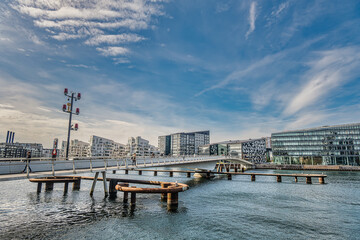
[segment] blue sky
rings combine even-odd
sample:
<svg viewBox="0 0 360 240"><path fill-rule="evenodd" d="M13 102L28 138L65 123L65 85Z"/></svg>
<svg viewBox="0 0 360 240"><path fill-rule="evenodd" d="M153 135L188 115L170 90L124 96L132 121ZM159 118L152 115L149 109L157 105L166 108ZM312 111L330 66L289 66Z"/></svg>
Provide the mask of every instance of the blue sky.
<svg viewBox="0 0 360 240"><path fill-rule="evenodd" d="M360 3L356 1L291 1L154 1L136 0L70 1L18 0L0 2L0 137L4 142L7 129L16 132L16 141L39 142L49 147L53 138L66 139L67 115L61 112L61 106L66 100L62 93L65 87L76 92L82 92L83 98L75 105L81 109L81 115L74 117L81 130L72 133L72 138L87 141L92 134L110 138L123 143L131 136L141 136L157 146L157 136L182 131L211 130L211 142L233 139L242 139L270 136L271 132L326 125L359 122L360 112Z"/></svg>

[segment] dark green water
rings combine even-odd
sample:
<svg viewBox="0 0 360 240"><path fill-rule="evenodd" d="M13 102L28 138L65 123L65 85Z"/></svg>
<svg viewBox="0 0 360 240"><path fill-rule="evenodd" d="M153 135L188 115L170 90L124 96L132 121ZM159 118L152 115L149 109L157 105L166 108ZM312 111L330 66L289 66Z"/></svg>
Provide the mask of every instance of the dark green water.
<svg viewBox="0 0 360 240"><path fill-rule="evenodd" d="M327 172L326 185L317 184L317 179L313 180L314 184L307 185L302 178L297 184L291 178L283 178L283 183L277 183L275 177L257 177L256 182L250 182L250 176L234 176L232 181L218 177L212 180L190 179L184 174L175 174L173 179L166 174L159 173L158 177L153 177L151 173L144 172L141 177L133 173L128 175L116 174L117 177L125 178L183 182L190 185L190 190L179 194L179 209L175 212L168 212L166 203L160 202L160 195L138 195L136 209L132 210L122 204L122 194L118 193L118 198L111 200L103 197L102 182L98 183L94 198L88 196L92 181L83 181L79 192L70 192L63 197L63 185L55 185L54 191L46 193L36 194L36 185L25 180L1 182L0 199L0 239L42 239L209 239L360 239L360 173L352 172ZM199 164L198 167L213 168L214 164ZM273 170L264 170L263 172L280 172Z"/></svg>

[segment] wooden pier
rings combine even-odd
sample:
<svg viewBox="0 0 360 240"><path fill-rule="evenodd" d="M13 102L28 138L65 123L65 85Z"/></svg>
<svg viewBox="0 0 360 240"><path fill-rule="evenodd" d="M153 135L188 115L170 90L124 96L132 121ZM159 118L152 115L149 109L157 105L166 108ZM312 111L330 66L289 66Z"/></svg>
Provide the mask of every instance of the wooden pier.
<svg viewBox="0 0 360 240"><path fill-rule="evenodd" d="M175 173L185 173L188 178L190 178L191 174L200 173L205 173L209 175L227 175L228 180L232 180L232 176L237 175L247 175L251 176L251 181L255 181L257 176L275 176L277 182L282 182L282 177L289 177L294 178L294 182L298 182L298 178L305 178L307 184L312 184L312 178L318 178L318 182L321 184L325 184L325 179L328 175L320 174L296 174L298 173L293 174L271 173L264 173L246 172L240 171L242 172L235 171L235 169L230 167L228 168L222 168L224 171L225 169L230 170L225 172L219 171L205 171L183 170L161 170L139 169L125 169L125 174L129 174L129 171L139 172L137 173L142 176L142 172L154 172L154 176L157 176L158 172L169 173L169 177L173 177ZM230 172L231 169L234 169L235 172ZM114 170L113 173L117 173Z"/></svg>

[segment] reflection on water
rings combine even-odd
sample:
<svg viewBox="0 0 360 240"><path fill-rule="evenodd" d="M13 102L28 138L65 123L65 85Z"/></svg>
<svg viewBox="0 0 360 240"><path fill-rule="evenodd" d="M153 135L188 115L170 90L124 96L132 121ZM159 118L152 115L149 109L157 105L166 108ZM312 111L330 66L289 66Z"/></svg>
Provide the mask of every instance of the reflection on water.
<svg viewBox="0 0 360 240"><path fill-rule="evenodd" d="M328 172L327 185L316 184L308 185L303 182L294 183L292 179L283 178L283 183L277 183L274 177L259 177L252 183L249 176L234 176L232 181L228 181L226 177L217 177L211 180L199 178L187 178L185 174L174 174L174 179L160 173L154 178L150 172L140 176L133 174L117 176L122 178L145 179L182 182L190 185L190 190L179 194L179 208L174 211L168 211L166 202L161 202L159 194L138 194L136 207L122 203L122 193L118 193L118 197L114 199L104 198L102 184L98 184L93 198L89 196L91 181L82 181L81 191L72 191L70 187L68 194L63 195L63 184L55 185L52 192L36 193L36 185L25 180L2 182L0 193L0 239L38 238L67 239L99 239L206 239L238 238L253 239L266 238L287 239L307 239L311 238L326 239L356 239L359 232L360 208L360 173L348 172ZM272 170L264 170L264 172L279 172ZM209 170L214 165L208 165ZM205 168L203 163L200 167Z"/></svg>

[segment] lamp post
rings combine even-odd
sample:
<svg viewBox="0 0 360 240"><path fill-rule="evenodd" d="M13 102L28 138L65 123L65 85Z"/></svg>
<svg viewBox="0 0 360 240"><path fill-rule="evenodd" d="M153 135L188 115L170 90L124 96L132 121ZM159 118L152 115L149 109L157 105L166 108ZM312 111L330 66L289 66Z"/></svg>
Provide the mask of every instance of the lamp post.
<svg viewBox="0 0 360 240"><path fill-rule="evenodd" d="M77 131L78 129L78 124L76 123L73 128L73 125L71 124L72 118L72 114L80 115L80 111L77 107L75 113L73 113L73 108L74 100L77 101L81 99L81 93L77 93L73 92L69 93L67 88L64 89L64 94L67 98L68 96L68 103L63 105L63 112L68 113L69 113L69 118L68 133L66 151L66 160L68 160L69 149L70 141L70 134L71 130L73 130Z"/></svg>

